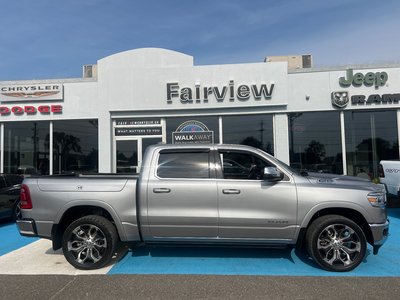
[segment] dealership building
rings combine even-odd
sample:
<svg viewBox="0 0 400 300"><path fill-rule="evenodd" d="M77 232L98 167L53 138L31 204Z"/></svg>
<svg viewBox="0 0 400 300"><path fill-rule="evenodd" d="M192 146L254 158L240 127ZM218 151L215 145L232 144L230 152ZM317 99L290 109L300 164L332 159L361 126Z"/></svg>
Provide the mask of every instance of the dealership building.
<svg viewBox="0 0 400 300"><path fill-rule="evenodd" d="M84 66L84 77L76 79L55 79L0 82L0 172L5 173L23 173L56 174L74 171L133 173L139 171L146 146L159 143L239 143L261 148L297 169L368 177L372 179L378 176L377 167L381 159L399 159L400 65L346 67L327 69L308 68L309 56L300 56L299 66L286 59L267 59L263 62L255 63L220 65L195 65L192 56L164 49L146 48L118 53L99 60L96 65Z"/></svg>

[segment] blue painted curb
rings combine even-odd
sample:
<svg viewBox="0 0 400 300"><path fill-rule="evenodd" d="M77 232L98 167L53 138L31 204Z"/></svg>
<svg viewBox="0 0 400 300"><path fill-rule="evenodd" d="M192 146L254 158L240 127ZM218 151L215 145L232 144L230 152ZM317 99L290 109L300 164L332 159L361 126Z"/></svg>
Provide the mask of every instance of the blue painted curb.
<svg viewBox="0 0 400 300"><path fill-rule="evenodd" d="M0 223L0 256L4 255L17 249L27 245L39 239L35 238L24 237L19 234L17 227L15 223Z"/></svg>

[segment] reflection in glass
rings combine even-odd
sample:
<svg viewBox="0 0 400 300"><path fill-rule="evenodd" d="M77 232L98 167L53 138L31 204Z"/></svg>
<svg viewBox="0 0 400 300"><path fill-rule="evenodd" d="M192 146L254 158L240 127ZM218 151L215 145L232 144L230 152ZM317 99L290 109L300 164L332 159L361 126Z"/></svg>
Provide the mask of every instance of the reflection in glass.
<svg viewBox="0 0 400 300"><path fill-rule="evenodd" d="M259 180L263 178L263 169L272 165L270 163L250 153L239 152L231 151L225 151L220 151L220 155L222 162L222 166L224 179L256 180Z"/></svg>
<svg viewBox="0 0 400 300"><path fill-rule="evenodd" d="M138 144L137 140L128 140L124 141L117 141L116 144L117 170L116 168L117 173L137 173L138 161Z"/></svg>
<svg viewBox="0 0 400 300"><path fill-rule="evenodd" d="M208 152L190 152L188 153L180 152L178 153L161 153L159 158L157 170L157 175L162 178L178 178L203 179L210 178L210 161Z"/></svg>
<svg viewBox="0 0 400 300"><path fill-rule="evenodd" d="M223 140L225 144L241 144L255 147L263 150L273 155L273 119L272 115L247 115L243 116L226 116L222 117L223 125Z"/></svg>
<svg viewBox="0 0 400 300"><path fill-rule="evenodd" d="M142 158L144 158L144 154L148 146L160 143L161 141L162 143L162 138L142 138Z"/></svg>
<svg viewBox="0 0 400 300"><path fill-rule="evenodd" d="M346 136L347 166L348 174L371 179L378 177L378 169L379 161L385 159L399 159L398 141L397 132L397 120L396 111L382 111L374 112L370 111L356 112L345 112Z"/></svg>
<svg viewBox="0 0 400 300"><path fill-rule="evenodd" d="M59 174L67 172L79 171L94 172L98 172L98 120L74 120L72 121L55 121L53 127L53 145L54 167L54 174Z"/></svg>
<svg viewBox="0 0 400 300"><path fill-rule="evenodd" d="M49 122L13 122L4 124L4 172L11 174L30 174L49 175Z"/></svg>
<svg viewBox="0 0 400 300"><path fill-rule="evenodd" d="M294 169L314 172L344 174L343 173L341 143L340 116L338 112L315 112L313 113L295 113L289 114L289 128L290 150L290 164Z"/></svg>

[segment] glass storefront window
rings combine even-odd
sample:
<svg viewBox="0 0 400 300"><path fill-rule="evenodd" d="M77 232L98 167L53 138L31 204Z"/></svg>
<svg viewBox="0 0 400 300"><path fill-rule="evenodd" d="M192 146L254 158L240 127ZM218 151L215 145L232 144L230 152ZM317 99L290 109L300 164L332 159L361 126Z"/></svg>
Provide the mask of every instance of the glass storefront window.
<svg viewBox="0 0 400 300"><path fill-rule="evenodd" d="M227 144L242 144L252 146L263 150L273 155L273 115L246 115L244 116L226 116L222 117L223 125L223 142Z"/></svg>
<svg viewBox="0 0 400 300"><path fill-rule="evenodd" d="M30 174L49 175L49 122L13 122L13 123L4 123L4 172L11 174Z"/></svg>
<svg viewBox="0 0 400 300"><path fill-rule="evenodd" d="M137 173L138 163L138 140L122 140L116 142L116 157L117 161L116 169L117 173Z"/></svg>
<svg viewBox="0 0 400 300"><path fill-rule="evenodd" d="M55 121L53 124L53 148L54 174L58 174L75 171L81 171L98 172L98 120L69 120L67 121Z"/></svg>
<svg viewBox="0 0 400 300"><path fill-rule="evenodd" d="M371 179L378 177L378 169L379 161L385 159L399 159L398 141L397 132L397 116L396 111L365 111L361 112L345 112L347 166L348 174Z"/></svg>
<svg viewBox="0 0 400 300"><path fill-rule="evenodd" d="M175 142L192 143L206 143L208 142L219 143L219 117L200 117L196 116L190 117L184 117L166 118L166 133L167 143L171 144ZM194 133L191 135L188 133Z"/></svg>
<svg viewBox="0 0 400 300"><path fill-rule="evenodd" d="M315 172L343 174L341 141L340 116L338 112L316 112L312 113L292 113L288 115L289 121L290 157L290 164L294 169Z"/></svg>

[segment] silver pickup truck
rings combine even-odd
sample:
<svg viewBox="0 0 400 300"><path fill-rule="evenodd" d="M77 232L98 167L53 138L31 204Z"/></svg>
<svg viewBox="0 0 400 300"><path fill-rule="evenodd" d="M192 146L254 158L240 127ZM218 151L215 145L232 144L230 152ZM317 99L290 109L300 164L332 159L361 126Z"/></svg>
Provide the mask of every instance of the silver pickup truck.
<svg viewBox="0 0 400 300"><path fill-rule="evenodd" d="M366 253L367 243L371 244L375 255L387 238L389 226L385 207L386 195L383 187L359 178L336 175L297 173L288 166L262 151L251 147L238 145L157 145L147 148L140 175L86 175L31 177L24 180L20 195L22 218L17 221L20 233L25 236L37 236L52 240L54 250L62 248L66 259L75 267L81 269L93 269L102 267L110 262L118 242L166 243L283 246L295 246L306 249L315 262L324 269L332 271L350 271L361 263Z"/></svg>

